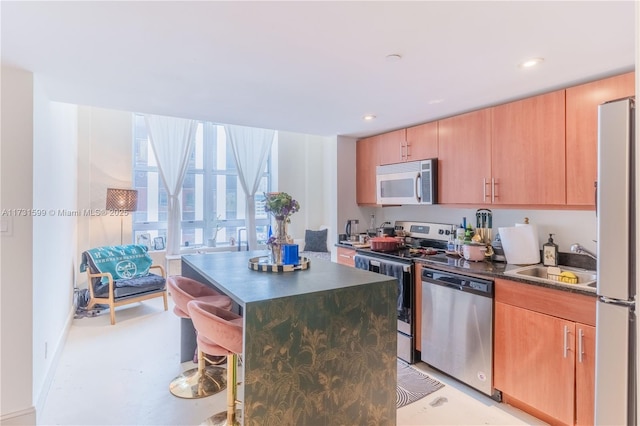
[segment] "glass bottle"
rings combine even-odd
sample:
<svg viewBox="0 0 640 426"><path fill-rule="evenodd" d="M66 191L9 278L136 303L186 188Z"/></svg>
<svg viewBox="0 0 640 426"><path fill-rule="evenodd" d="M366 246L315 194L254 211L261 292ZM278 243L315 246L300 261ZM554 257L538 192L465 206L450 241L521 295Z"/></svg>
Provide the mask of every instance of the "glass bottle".
<svg viewBox="0 0 640 426"><path fill-rule="evenodd" d="M553 234L549 234L548 242L543 245L543 266L558 266L558 245L554 243L553 238L552 239Z"/></svg>

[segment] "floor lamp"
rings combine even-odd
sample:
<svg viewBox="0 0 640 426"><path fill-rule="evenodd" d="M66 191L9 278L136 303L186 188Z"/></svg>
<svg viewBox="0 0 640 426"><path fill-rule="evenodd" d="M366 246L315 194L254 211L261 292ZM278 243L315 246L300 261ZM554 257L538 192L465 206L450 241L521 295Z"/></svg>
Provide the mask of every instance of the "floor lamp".
<svg viewBox="0 0 640 426"><path fill-rule="evenodd" d="M137 199L138 191L136 190L129 189L107 188L106 205L106 210L117 212L121 220L121 246L123 243L123 217L129 212L135 212L137 209Z"/></svg>

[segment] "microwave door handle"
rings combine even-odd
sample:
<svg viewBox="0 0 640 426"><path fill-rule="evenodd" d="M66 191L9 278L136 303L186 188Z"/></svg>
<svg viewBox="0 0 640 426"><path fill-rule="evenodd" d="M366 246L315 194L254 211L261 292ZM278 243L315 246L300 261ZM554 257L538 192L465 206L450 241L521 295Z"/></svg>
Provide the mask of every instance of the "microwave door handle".
<svg viewBox="0 0 640 426"><path fill-rule="evenodd" d="M415 191L417 202L421 202L422 198L422 197L421 188L422 190L421 179L422 181L421 173L418 173L415 182Z"/></svg>

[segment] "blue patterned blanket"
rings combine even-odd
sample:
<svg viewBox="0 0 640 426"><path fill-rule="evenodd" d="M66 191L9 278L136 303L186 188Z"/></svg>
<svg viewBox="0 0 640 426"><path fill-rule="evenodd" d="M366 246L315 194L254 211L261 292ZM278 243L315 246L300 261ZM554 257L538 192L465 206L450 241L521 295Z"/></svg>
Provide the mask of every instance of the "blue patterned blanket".
<svg viewBox="0 0 640 426"><path fill-rule="evenodd" d="M107 246L90 249L82 253L82 257L80 267L80 271L85 272L88 266L93 273L111 273L114 280L124 280L148 275L152 260L147 252L148 248L144 245L133 245ZM104 284L108 283L108 277L102 277L100 281Z"/></svg>

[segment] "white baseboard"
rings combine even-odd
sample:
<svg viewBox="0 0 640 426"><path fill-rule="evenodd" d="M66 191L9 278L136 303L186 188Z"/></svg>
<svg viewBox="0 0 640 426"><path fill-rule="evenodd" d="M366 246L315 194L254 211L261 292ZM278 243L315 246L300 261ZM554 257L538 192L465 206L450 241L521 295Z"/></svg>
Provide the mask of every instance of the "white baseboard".
<svg viewBox="0 0 640 426"><path fill-rule="evenodd" d="M64 331L62 332L54 353L52 361L46 375L44 382L36 400L36 404L35 409L36 413L41 413L44 408L48 394L55 376L59 361L65 345L70 328L76 312L73 303L64 327ZM4 422L0 422L3 426L4 426Z"/></svg>
<svg viewBox="0 0 640 426"><path fill-rule="evenodd" d="M0 417L0 424L4 426L36 426L36 410L33 406L26 409L10 413L4 414Z"/></svg>

